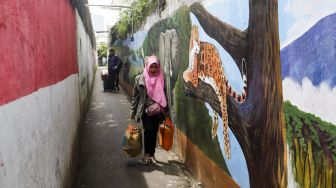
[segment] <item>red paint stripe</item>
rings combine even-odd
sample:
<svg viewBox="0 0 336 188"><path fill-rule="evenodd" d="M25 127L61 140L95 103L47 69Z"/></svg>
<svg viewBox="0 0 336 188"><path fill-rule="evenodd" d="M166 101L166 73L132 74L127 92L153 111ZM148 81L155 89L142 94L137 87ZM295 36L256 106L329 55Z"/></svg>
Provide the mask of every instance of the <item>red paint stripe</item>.
<svg viewBox="0 0 336 188"><path fill-rule="evenodd" d="M0 69L0 106L16 99L27 95L39 89L56 83L66 78L70 75L78 72L77 60L76 37L76 16L70 5L68 0L21 0L19 1L5 0L1 3L0 10L0 60L1 64Z"/></svg>

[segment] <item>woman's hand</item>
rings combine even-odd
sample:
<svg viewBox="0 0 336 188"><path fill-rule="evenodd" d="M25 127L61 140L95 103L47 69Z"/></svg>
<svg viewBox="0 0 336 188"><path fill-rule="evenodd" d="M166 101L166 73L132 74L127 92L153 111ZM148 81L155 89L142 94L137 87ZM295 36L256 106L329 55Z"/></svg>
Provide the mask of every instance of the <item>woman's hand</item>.
<svg viewBox="0 0 336 188"><path fill-rule="evenodd" d="M128 125L127 130L132 133L132 132L136 132L137 131L137 127L134 125L130 125L132 124Z"/></svg>
<svg viewBox="0 0 336 188"><path fill-rule="evenodd" d="M168 108L165 108L164 113L165 117L170 116L170 112Z"/></svg>

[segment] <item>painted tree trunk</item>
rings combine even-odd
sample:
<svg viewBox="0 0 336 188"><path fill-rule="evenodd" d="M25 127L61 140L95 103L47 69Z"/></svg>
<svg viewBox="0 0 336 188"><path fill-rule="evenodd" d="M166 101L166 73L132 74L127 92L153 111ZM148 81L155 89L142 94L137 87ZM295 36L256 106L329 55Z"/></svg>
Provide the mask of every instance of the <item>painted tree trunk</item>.
<svg viewBox="0 0 336 188"><path fill-rule="evenodd" d="M249 27L247 33L247 50L246 50L248 77L249 83L248 94L250 98L248 104L251 110L247 130L250 148L250 161L248 163L248 167L250 175L251 187L286 187L287 179L287 170L286 165L287 163L285 141L285 129L283 111L282 82L281 81L280 55L278 27L278 22L277 1L273 0L265 2L258 0L250 1L250 16ZM269 178L265 178L266 174Z"/></svg>

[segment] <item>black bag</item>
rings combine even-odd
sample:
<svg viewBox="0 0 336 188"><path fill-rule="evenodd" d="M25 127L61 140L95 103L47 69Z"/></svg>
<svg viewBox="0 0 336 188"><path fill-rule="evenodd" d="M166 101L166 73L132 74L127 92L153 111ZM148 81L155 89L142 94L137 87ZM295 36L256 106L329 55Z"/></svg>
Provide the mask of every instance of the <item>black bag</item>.
<svg viewBox="0 0 336 188"><path fill-rule="evenodd" d="M110 90L114 91L115 90L115 86L113 80L109 77L105 80L103 80L103 90L106 91Z"/></svg>

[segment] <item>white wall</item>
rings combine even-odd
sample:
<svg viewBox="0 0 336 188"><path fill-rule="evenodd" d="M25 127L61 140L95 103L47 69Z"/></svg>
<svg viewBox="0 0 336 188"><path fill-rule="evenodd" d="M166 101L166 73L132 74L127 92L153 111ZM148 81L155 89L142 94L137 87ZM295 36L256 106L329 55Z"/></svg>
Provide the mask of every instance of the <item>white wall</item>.
<svg viewBox="0 0 336 188"><path fill-rule="evenodd" d="M84 25L76 9L77 41L77 55L78 59L79 77L79 81L81 108L82 109L84 108L88 101L89 92L90 90L96 65L96 58L95 50L92 46L89 35L86 33Z"/></svg>
<svg viewBox="0 0 336 188"><path fill-rule="evenodd" d="M95 50L91 44L90 39L76 10L77 32L78 74L76 73L55 84L40 89L24 97L0 106L0 188L59 188L69 186L64 184L69 182L71 178L70 169L71 158L73 154L75 141L78 132L81 114L83 112L84 104L88 104L89 94L92 84L95 65Z"/></svg>
<svg viewBox="0 0 336 188"><path fill-rule="evenodd" d="M0 106L0 188L50 188L63 187L62 182L69 177L69 165L71 157L72 146L77 130L80 114L79 107L78 74L73 74L64 80L50 86L40 89L29 95L4 105Z"/></svg>

